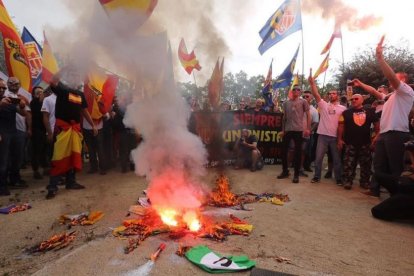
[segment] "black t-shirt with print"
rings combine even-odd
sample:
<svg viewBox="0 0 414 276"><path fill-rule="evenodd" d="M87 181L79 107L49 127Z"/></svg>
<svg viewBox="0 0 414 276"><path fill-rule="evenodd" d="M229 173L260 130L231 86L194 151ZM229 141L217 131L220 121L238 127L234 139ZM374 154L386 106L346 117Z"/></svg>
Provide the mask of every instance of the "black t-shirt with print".
<svg viewBox="0 0 414 276"><path fill-rule="evenodd" d="M365 108L357 109L349 108L343 112L340 119L340 123L344 123L344 141L346 145L360 146L370 144L371 140L371 124L379 121L375 113L375 108Z"/></svg>
<svg viewBox="0 0 414 276"><path fill-rule="evenodd" d="M56 119L59 119L69 123L69 122L73 121L80 124L81 116L81 110L87 107L87 103L83 93L81 91L69 88L69 87L59 82L57 86L52 87L52 91L56 94L56 98L55 115Z"/></svg>

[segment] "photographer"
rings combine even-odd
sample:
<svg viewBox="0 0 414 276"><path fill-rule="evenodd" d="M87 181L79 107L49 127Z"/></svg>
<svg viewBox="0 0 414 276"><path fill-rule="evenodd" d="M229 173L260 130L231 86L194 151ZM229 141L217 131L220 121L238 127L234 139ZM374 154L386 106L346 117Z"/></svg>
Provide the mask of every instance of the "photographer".
<svg viewBox="0 0 414 276"><path fill-rule="evenodd" d="M241 133L241 137L236 143L235 149L236 149L237 158L236 162L235 169L239 169L250 165L250 170L253 172L262 167L262 164L259 164L259 159L261 156L260 152L257 148L257 137L251 133L249 136L249 130L243 129Z"/></svg>
<svg viewBox="0 0 414 276"><path fill-rule="evenodd" d="M16 112L24 116L26 115L25 107L25 103L22 101L12 100L14 99L5 96L5 92L7 88L6 83L2 80L0 80L0 196L6 196L11 195L7 187L7 169L9 161L9 150L11 147L12 136L16 133Z"/></svg>

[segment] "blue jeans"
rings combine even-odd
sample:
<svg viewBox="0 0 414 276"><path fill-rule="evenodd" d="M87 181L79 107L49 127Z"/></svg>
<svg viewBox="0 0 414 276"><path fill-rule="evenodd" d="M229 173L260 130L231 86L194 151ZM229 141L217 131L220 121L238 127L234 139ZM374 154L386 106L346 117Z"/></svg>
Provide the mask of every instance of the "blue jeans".
<svg viewBox="0 0 414 276"><path fill-rule="evenodd" d="M325 135L319 135L317 145L316 151L315 166L315 172L314 177L319 179L321 178L322 164L324 156L329 148L331 152L333 159L334 170L335 178L338 181L342 180L342 174L341 161L337 147L337 138Z"/></svg>
<svg viewBox="0 0 414 276"><path fill-rule="evenodd" d="M3 133L5 134L0 134L1 138L0 145L0 190L6 189L7 187L7 172L9 157L9 153L10 145L12 138L13 134L7 133Z"/></svg>
<svg viewBox="0 0 414 276"><path fill-rule="evenodd" d="M9 178L11 184L15 184L21 179L20 172L21 167L23 163L25 150L25 145L26 141L27 133L19 130L16 131L12 136L10 143L9 158Z"/></svg>

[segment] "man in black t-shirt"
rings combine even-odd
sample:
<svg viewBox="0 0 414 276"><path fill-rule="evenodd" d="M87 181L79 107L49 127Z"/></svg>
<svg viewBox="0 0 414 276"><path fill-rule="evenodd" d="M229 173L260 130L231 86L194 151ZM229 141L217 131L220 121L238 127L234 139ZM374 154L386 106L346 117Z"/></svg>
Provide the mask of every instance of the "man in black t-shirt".
<svg viewBox="0 0 414 276"><path fill-rule="evenodd" d="M260 154L259 150L257 148L257 138L254 134L249 135L249 130L243 128L240 139L236 143L236 147L235 145L237 155L237 159L235 169L238 169L246 166L250 166L252 172L256 171L257 167L257 164L259 160Z"/></svg>
<svg viewBox="0 0 414 276"><path fill-rule="evenodd" d="M84 189L85 187L76 182L75 172L81 170L82 164L81 156L82 140L81 129L80 124L82 115L92 127L93 134L96 136L98 132L92 119L87 109L87 103L83 94L81 91L69 87L60 82L60 77L58 73L51 82L51 88L56 97L55 115L56 119L54 134L54 146L50 174L50 180L47 188L48 192L46 199L54 198L58 190L57 186L61 179L62 175L66 175L66 189Z"/></svg>
<svg viewBox="0 0 414 276"><path fill-rule="evenodd" d="M371 167L372 163L371 144L371 125L374 124L374 130L377 135L379 131L379 125L378 118L375 114L375 108L363 108L363 97L359 94L354 94L351 99L351 108L344 111L339 119L338 134L338 147L340 151L345 144L345 153L343 177L345 182L344 189L351 189L357 163L359 162L360 166L360 186L367 189L372 174Z"/></svg>

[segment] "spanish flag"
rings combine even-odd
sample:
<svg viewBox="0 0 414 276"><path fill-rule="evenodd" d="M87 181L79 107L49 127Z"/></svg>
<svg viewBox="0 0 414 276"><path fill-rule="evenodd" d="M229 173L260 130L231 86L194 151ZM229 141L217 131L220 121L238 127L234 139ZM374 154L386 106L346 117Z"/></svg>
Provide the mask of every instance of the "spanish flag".
<svg viewBox="0 0 414 276"><path fill-rule="evenodd" d="M88 104L88 110L93 120L100 120L102 116L110 110L119 80L118 76L111 74L107 74L101 69L94 69L88 74L88 78L85 84L84 91L85 97Z"/></svg>
<svg viewBox="0 0 414 276"><path fill-rule="evenodd" d="M59 130L55 141L50 173L51 176L56 176L61 175L67 172L72 169L79 171L82 169L82 158L81 160L82 141L83 137L80 131L80 123L72 124L56 118L56 128Z"/></svg>
<svg viewBox="0 0 414 276"><path fill-rule="evenodd" d="M135 11L140 18L138 25L144 24L145 20L149 18L156 6L158 1L156 0L99 0L99 1L106 12L110 17L115 11L124 10L134 12Z"/></svg>
<svg viewBox="0 0 414 276"><path fill-rule="evenodd" d="M31 91L32 80L31 79L31 74L26 50L20 37L2 1L0 0L0 32L2 33L5 56L5 59L9 77L15 77L19 79L21 84L21 87L27 91Z"/></svg>
<svg viewBox="0 0 414 276"><path fill-rule="evenodd" d="M315 73L313 77L315 79L321 74L325 72L328 69L329 65L329 53L322 62L318 69Z"/></svg>
<svg viewBox="0 0 414 276"><path fill-rule="evenodd" d="M179 45L178 52L178 56L181 64L187 73L190 74L192 73L193 69L200 70L201 70L201 65L200 67L199 62L196 58L194 51L192 51L189 55L185 44L185 43L183 38L182 38Z"/></svg>
<svg viewBox="0 0 414 276"><path fill-rule="evenodd" d="M219 104L220 104L220 100L223 89L223 75L224 59L223 57L221 64L220 66L219 63L219 58L217 61L211 77L208 83L208 93L209 101L212 107L217 108L218 108Z"/></svg>
<svg viewBox="0 0 414 276"><path fill-rule="evenodd" d="M47 39L45 32L44 33L44 41L42 57L42 67L43 65L42 74L42 81L47 82L45 83L50 83L54 74L56 74L59 70L58 64L50 45Z"/></svg>

